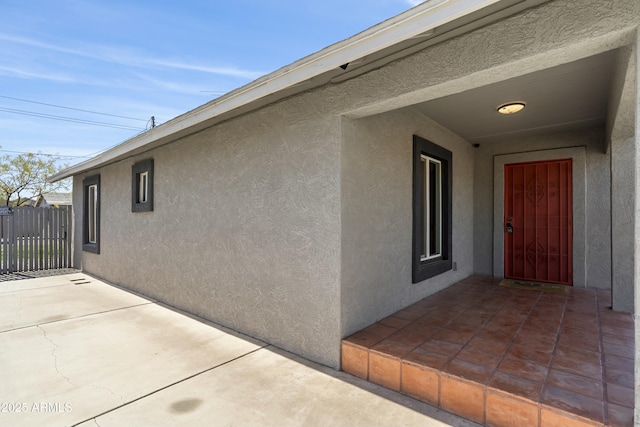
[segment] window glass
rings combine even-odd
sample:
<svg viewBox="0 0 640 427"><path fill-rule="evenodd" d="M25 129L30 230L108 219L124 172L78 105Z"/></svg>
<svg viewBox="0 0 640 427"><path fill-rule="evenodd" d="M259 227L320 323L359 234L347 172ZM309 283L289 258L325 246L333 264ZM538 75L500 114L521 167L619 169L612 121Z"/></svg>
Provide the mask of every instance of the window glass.
<svg viewBox="0 0 640 427"><path fill-rule="evenodd" d="M88 243L96 243L97 211L97 199L98 193L97 185L90 185L88 188L88 238L87 237Z"/></svg>
<svg viewBox="0 0 640 427"><path fill-rule="evenodd" d="M82 236L83 250L89 252L100 253L100 175L95 175L83 179L83 206L82 227L83 225Z"/></svg>
<svg viewBox="0 0 640 427"><path fill-rule="evenodd" d="M138 203L146 203L148 200L148 179L149 173L146 171L139 174L138 184L139 188L138 195Z"/></svg>
<svg viewBox="0 0 640 427"><path fill-rule="evenodd" d="M424 186L425 192L422 203L423 207L422 224L422 243L421 259L426 260L435 258L441 256L442 234L442 173L441 162L435 159L422 155L421 160L422 164L421 171L424 181Z"/></svg>
<svg viewBox="0 0 640 427"><path fill-rule="evenodd" d="M452 265L452 207L451 200L452 178L451 171L452 153L446 149L418 136L414 136L414 168L413 191L413 246L412 279L414 283L442 273L451 269Z"/></svg>
<svg viewBox="0 0 640 427"><path fill-rule="evenodd" d="M132 212L150 212L154 210L154 159L147 159L136 163L132 167L131 194Z"/></svg>

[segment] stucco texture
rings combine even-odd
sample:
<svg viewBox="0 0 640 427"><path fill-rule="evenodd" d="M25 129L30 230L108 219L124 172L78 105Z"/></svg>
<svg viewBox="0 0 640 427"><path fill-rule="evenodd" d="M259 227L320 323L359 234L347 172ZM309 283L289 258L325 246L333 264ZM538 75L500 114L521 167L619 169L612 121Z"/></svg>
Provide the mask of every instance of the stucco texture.
<svg viewBox="0 0 640 427"><path fill-rule="evenodd" d="M497 238L502 238L502 228L496 225L502 223L501 207L494 197L502 194L502 183L495 182L496 173L507 163L535 161L575 157L575 152L582 153L574 161L573 221L574 257L574 286L586 287L611 288L611 237L610 156L603 152L604 130L598 127L581 131L569 132L482 145L476 149L474 179L475 183L474 204L475 208L474 231L475 273L502 276L503 272L500 268L504 254L495 242Z"/></svg>
<svg viewBox="0 0 640 427"><path fill-rule="evenodd" d="M343 127L342 166L342 308L343 334L347 335L451 284L473 273L473 149L470 144L414 109L408 108L359 120L346 120ZM458 268L419 283L412 284L412 166L414 133L452 151L453 185L452 189L453 259Z"/></svg>
<svg viewBox="0 0 640 427"><path fill-rule="evenodd" d="M279 109L259 113L199 133L141 156L116 163L101 169L101 254L83 253L82 266L84 270L174 306L246 333L334 367L338 359L339 323L340 208L339 191L339 126L335 121L296 117L296 113L275 117ZM155 160L154 212L131 213L131 167L136 161L151 157ZM74 187L81 193L81 176ZM313 122L303 126L297 123Z"/></svg>
<svg viewBox="0 0 640 427"><path fill-rule="evenodd" d="M82 177L101 174L101 254L82 252L81 237L76 239L76 266L88 272L324 364L340 367L340 338L473 273L492 274L494 155L582 146L585 154L585 278L587 286L609 287L617 269L630 270L630 278L620 276L626 293L637 279L631 265L612 265L611 223L618 217L631 219L631 231L636 226L632 204L605 197L625 175L611 177L620 156L628 159L630 145L617 145L605 139L601 128L484 145L478 149L413 108L414 104L464 91L636 43L640 4L637 0L555 0L395 61L353 79L326 85L227 121L135 157L127 158L74 178L74 200L77 237L82 235ZM411 140L415 134L453 151L453 260L458 268L417 284L411 284ZM131 168L135 161L154 158L154 212L131 213ZM630 190L634 196L633 184L616 190L618 195ZM615 250L628 250L628 237Z"/></svg>

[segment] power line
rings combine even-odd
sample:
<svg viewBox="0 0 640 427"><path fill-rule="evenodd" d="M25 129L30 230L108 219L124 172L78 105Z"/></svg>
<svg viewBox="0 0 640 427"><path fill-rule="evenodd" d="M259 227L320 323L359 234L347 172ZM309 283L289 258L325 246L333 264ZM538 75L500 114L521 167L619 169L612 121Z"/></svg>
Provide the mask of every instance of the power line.
<svg viewBox="0 0 640 427"><path fill-rule="evenodd" d="M0 152L3 152L17 154L33 154L38 156L51 157L57 157L62 159L69 158L89 158L92 156L87 156L65 155L61 155L46 153L36 152L38 153L31 151L22 151L8 150L0 149Z"/></svg>
<svg viewBox="0 0 640 427"><path fill-rule="evenodd" d="M0 98L9 99L24 102L41 105L70 110L77 111L94 114L107 116L125 119L141 121L145 122L148 120L137 118L131 117L112 114L93 111L89 110L70 107L47 103L29 100L13 97L2 95L0 95Z"/></svg>
<svg viewBox="0 0 640 427"><path fill-rule="evenodd" d="M118 143L112 145L100 150L90 154L84 157L90 158L94 157L111 149L116 147L129 140L130 139L134 138L143 133L148 129L145 129L138 132L129 138Z"/></svg>
<svg viewBox="0 0 640 427"><path fill-rule="evenodd" d="M36 112L3 107L0 106L0 111L36 117L82 124L137 131L134 137L141 134L149 129L149 122L152 128L157 125L154 115L149 119L142 119L131 117L99 112L83 109L64 106L2 95L0 95L1 98L64 109L106 116L145 122L145 128L142 128L112 123L101 122L64 116L60 116ZM91 158L120 144L116 144L111 147L109 147L86 156L60 155L55 154L39 153L37 155L52 157L67 158ZM19 154L23 154L36 153L30 152L0 149L0 152Z"/></svg>
<svg viewBox="0 0 640 427"><path fill-rule="evenodd" d="M0 111L30 116L62 121L105 127L128 130L143 131L147 129L143 128L135 127L124 125L120 125L112 123L108 123L69 117L46 114L33 112L22 110L0 107Z"/></svg>

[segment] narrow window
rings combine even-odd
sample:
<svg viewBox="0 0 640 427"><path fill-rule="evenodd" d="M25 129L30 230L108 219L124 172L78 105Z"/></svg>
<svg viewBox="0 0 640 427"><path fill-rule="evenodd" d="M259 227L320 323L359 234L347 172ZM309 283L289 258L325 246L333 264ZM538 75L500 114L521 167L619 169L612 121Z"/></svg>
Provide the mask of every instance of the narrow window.
<svg viewBox="0 0 640 427"><path fill-rule="evenodd" d="M154 210L153 197L153 193L154 167L154 163L153 159L148 159L134 164L132 167L132 183L131 190L132 212L149 212Z"/></svg>
<svg viewBox="0 0 640 427"><path fill-rule="evenodd" d="M424 170L423 174L425 180L424 187L425 189L423 213L422 219L423 223L423 229L421 259L422 261L436 258L442 255L442 189L441 162L437 160L421 154L421 161L425 163L423 166Z"/></svg>
<svg viewBox="0 0 640 427"><path fill-rule="evenodd" d="M452 234L451 192L452 184L451 167L452 153L448 150L422 138L414 136L413 222L413 283L418 282L450 270L452 266L451 250Z"/></svg>
<svg viewBox="0 0 640 427"><path fill-rule="evenodd" d="M139 174L138 184L139 188L138 193L138 203L146 203L148 200L148 180L149 172L145 171Z"/></svg>
<svg viewBox="0 0 640 427"><path fill-rule="evenodd" d="M96 244L97 240L96 241L97 232L97 204L98 190L96 184L88 186L88 222L89 220L88 229L88 243Z"/></svg>
<svg viewBox="0 0 640 427"><path fill-rule="evenodd" d="M100 178L99 174L83 179L83 250L89 252L100 253Z"/></svg>

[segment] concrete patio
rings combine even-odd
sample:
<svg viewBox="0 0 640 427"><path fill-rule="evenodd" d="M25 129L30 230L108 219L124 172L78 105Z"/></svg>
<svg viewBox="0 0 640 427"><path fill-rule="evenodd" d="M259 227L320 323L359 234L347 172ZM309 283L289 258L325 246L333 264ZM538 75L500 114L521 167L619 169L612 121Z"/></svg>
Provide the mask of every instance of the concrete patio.
<svg viewBox="0 0 640 427"><path fill-rule="evenodd" d="M113 426L214 425L399 426L478 426L472 422L391 390L310 362L246 336L176 311L81 273L50 277L0 282L0 295L0 426Z"/></svg>

